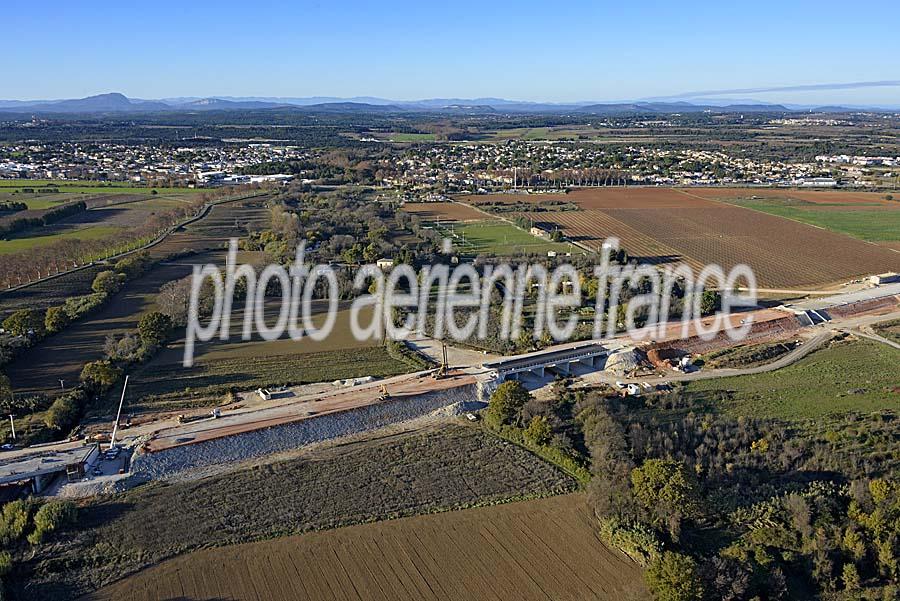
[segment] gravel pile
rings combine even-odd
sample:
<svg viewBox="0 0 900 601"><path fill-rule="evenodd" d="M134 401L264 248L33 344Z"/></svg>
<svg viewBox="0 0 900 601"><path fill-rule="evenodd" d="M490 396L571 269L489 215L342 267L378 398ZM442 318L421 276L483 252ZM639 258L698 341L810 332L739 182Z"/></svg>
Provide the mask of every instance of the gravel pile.
<svg viewBox="0 0 900 601"><path fill-rule="evenodd" d="M132 461L132 474L137 479L166 479L182 472L229 462L239 462L271 454L293 450L309 444L355 433L374 429L423 416L446 407L466 408L478 397L476 387L472 385L417 396L410 399L390 400L361 408L312 418L297 422L173 448L153 453L136 453Z"/></svg>

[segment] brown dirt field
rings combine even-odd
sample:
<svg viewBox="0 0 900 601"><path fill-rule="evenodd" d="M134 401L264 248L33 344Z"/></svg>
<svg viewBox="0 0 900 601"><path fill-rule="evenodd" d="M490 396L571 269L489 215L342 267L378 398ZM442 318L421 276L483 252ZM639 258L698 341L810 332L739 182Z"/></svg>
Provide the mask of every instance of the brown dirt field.
<svg viewBox="0 0 900 601"><path fill-rule="evenodd" d="M697 208L674 210L644 211L621 209L608 211L612 216L693 258L705 263L717 263L727 270L739 263L747 263L754 269L760 285L768 287L794 286L813 286L840 281L868 273L879 273L900 267L900 257L877 246L840 234L771 215L737 207L710 210Z"/></svg>
<svg viewBox="0 0 900 601"><path fill-rule="evenodd" d="M824 190L820 191L766 188L691 188L691 193L704 198L729 200L737 198L748 198L752 196L763 198L792 198L819 204L834 204L867 203L890 204L884 198L884 193L866 192L854 192L830 190Z"/></svg>
<svg viewBox="0 0 900 601"><path fill-rule="evenodd" d="M627 208L661 208L698 207L718 207L721 203L692 196L677 189L667 188L635 187L599 187L574 189L566 194L547 194L517 195L503 194L462 196L458 200L472 204L523 202L537 204L549 200L558 200L575 203L586 209Z"/></svg>
<svg viewBox="0 0 900 601"><path fill-rule="evenodd" d="M403 205L402 210L409 213L416 215L425 220L432 221L438 219L452 221L470 221L490 219L491 217L473 208L463 204L451 202L430 202L426 203L407 203Z"/></svg>
<svg viewBox="0 0 900 601"><path fill-rule="evenodd" d="M476 195L466 195L455 197L461 202L477 206L483 204L512 204L518 202L529 203L537 205L546 200L568 200L567 194L534 194L530 195L526 194L519 195L499 194L478 194Z"/></svg>
<svg viewBox="0 0 900 601"><path fill-rule="evenodd" d="M648 598L638 567L600 543L584 495L574 494L538 500L400 519L223 548L204 550L170 560L98 591L86 599L97 600L226 599L248 601L291 599L386 601L416 600L458 601L515 599L521 601L556 599L615 600Z"/></svg>
<svg viewBox="0 0 900 601"><path fill-rule="evenodd" d="M589 188L576 190L567 195L567 199L580 205L586 209L606 209L621 208L646 209L721 208L721 203L698 198L678 189L666 188L649 188L635 187L627 188L612 187L608 188Z"/></svg>
<svg viewBox="0 0 900 601"><path fill-rule="evenodd" d="M759 344L796 338L801 326L796 317L781 311L767 309L752 312L753 324L741 344ZM733 347L735 343L728 336L724 328L709 340L704 340L693 327L688 328L687 336L681 336L681 326L671 326L657 343L650 345L650 349L675 349L682 353L701 354ZM735 314L729 317L730 326L736 329L741 327L740 319L748 318L751 314ZM713 318L705 318L703 322L706 330L712 327Z"/></svg>
<svg viewBox="0 0 900 601"><path fill-rule="evenodd" d="M683 257L681 252L666 244L647 235L602 211L596 210L525 213L518 213L532 220L537 224L553 224L561 226L566 236L594 250L599 250L606 238L613 236L619 238L621 247L626 249L632 256L643 262L656 264L683 260L696 269L702 269L702 263L690 257Z"/></svg>
<svg viewBox="0 0 900 601"><path fill-rule="evenodd" d="M529 215L539 221L556 223L562 226L565 234L594 247L609 235L619 237L623 247L632 255L650 263L676 262L682 260L695 268L706 264L717 263L727 270L739 263L748 263L753 269L761 287L816 287L842 282L857 276L900 269L900 256L884 247L790 220L717 201L698 198L694 189L686 190L656 188L606 188L577 190L565 196L567 200L577 202L586 210L578 212L549 212Z"/></svg>

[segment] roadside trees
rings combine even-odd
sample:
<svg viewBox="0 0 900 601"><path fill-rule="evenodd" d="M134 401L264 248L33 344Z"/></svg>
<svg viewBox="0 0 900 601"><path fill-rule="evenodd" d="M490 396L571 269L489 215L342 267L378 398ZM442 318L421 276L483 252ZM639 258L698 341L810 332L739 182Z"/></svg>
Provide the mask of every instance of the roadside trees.
<svg viewBox="0 0 900 601"><path fill-rule="evenodd" d="M6 331L15 336L24 336L33 333L38 333L42 331L44 323L43 317L40 312L32 309L23 309L15 312L2 322L3 327Z"/></svg>
<svg viewBox="0 0 900 601"><path fill-rule="evenodd" d="M501 383L491 396L486 414L486 419L492 426L513 425L520 426L521 410L525 403L532 398L530 394L520 382L512 380Z"/></svg>

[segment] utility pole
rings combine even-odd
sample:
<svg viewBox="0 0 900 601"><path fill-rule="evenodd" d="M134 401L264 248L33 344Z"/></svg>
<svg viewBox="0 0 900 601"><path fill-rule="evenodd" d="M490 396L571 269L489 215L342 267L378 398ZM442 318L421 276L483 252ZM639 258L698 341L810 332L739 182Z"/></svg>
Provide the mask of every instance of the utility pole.
<svg viewBox="0 0 900 601"><path fill-rule="evenodd" d="M126 375L125 379L118 409L110 442L110 448L114 448L115 444L115 440L124 399L129 377L130 376Z"/></svg>
<svg viewBox="0 0 900 601"><path fill-rule="evenodd" d="M10 420L12 439L14 440L16 439L16 435L14 422L14 418L13 413L9 415Z"/></svg>

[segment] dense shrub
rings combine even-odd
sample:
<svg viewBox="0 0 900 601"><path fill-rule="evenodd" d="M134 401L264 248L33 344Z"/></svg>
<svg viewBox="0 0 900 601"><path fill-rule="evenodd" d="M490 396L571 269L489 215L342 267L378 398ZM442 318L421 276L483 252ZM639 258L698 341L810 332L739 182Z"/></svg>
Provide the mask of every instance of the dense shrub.
<svg viewBox="0 0 900 601"><path fill-rule="evenodd" d="M509 380L500 384L490 397L488 409L485 413L485 417L489 424L494 426L511 425L519 425L521 420L520 411L532 397L525 387L519 382L515 380Z"/></svg>
<svg viewBox="0 0 900 601"><path fill-rule="evenodd" d="M104 393L118 381L122 374L121 369L117 368L109 361L100 360L89 363L85 365L80 375L81 381L92 390L98 393Z"/></svg>
<svg viewBox="0 0 900 601"><path fill-rule="evenodd" d="M45 329L49 333L54 333L59 331L66 327L71 320L64 307L57 306L55 307L50 307L46 310L44 322Z"/></svg>
<svg viewBox="0 0 900 601"><path fill-rule="evenodd" d="M140 320L138 326L138 332L141 340L145 346L152 347L156 347L166 340L172 327L172 319L166 314L159 312L151 312L144 315Z"/></svg>
<svg viewBox="0 0 900 601"><path fill-rule="evenodd" d="M69 299L64 303L63 308L70 320L74 320L87 314L104 304L108 297L107 293L101 292L94 293Z"/></svg>
<svg viewBox="0 0 900 601"><path fill-rule="evenodd" d="M119 291L126 281L126 275L111 270L99 272L92 283L92 290L96 293L102 293L107 295L111 295Z"/></svg>
<svg viewBox="0 0 900 601"><path fill-rule="evenodd" d="M18 542L23 538L29 521L31 509L29 503L23 500L14 500L4 505L0 514L0 545L6 547L14 544Z"/></svg>
<svg viewBox="0 0 900 601"><path fill-rule="evenodd" d="M524 431L524 435L526 439L533 444L540 445L545 445L550 442L553 433L546 417L542 416L534 416L531 420L528 426Z"/></svg>
<svg viewBox="0 0 900 601"><path fill-rule="evenodd" d="M653 529L639 522L627 522L614 518L601 518L599 522L601 535L608 544L620 550L641 566L645 567L657 559L662 550L662 544Z"/></svg>
<svg viewBox="0 0 900 601"><path fill-rule="evenodd" d="M0 551L0 578L4 577L11 571L13 566L12 557L10 553L6 551ZM0 599L3 599L2 595L0 595Z"/></svg>
<svg viewBox="0 0 900 601"><path fill-rule="evenodd" d="M139 252L127 256L119 260L114 266L114 271L123 275L130 280L143 274L153 265L154 261L148 253L144 252Z"/></svg>
<svg viewBox="0 0 900 601"><path fill-rule="evenodd" d="M44 417L44 421L47 427L62 432L67 432L76 426L80 418L87 397L84 391L80 389L75 389L54 400Z"/></svg>
<svg viewBox="0 0 900 601"><path fill-rule="evenodd" d="M51 501L41 506L34 515L34 529L28 537L28 542L34 545L41 543L46 537L46 536L75 521L76 513L75 505L71 502L67 501Z"/></svg>
<svg viewBox="0 0 900 601"><path fill-rule="evenodd" d="M27 210L27 204L23 202L11 201L4 202L0 202L0 212L17 212Z"/></svg>
<svg viewBox="0 0 900 601"><path fill-rule="evenodd" d="M645 576L648 586L656 601L700 601L703 596L703 588L700 582L696 561L687 556L672 552L665 552L651 564L645 572Z"/></svg>
<svg viewBox="0 0 900 601"><path fill-rule="evenodd" d="M15 336L24 336L33 333L39 333L43 330L44 321L43 316L39 311L31 309L22 309L13 313L2 322L3 327L6 331Z"/></svg>

